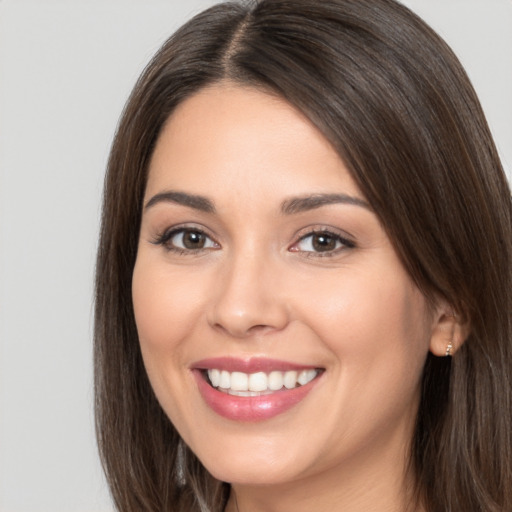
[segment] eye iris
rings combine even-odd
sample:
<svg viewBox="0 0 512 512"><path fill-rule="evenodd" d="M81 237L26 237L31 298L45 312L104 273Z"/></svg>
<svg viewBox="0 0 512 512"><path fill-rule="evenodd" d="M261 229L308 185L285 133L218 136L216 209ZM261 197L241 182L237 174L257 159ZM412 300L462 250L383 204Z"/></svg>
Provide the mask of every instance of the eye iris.
<svg viewBox="0 0 512 512"><path fill-rule="evenodd" d="M183 234L183 246L188 249L200 249L204 247L206 240L205 235L199 232L195 231L188 231Z"/></svg>
<svg viewBox="0 0 512 512"><path fill-rule="evenodd" d="M333 250L336 248L336 239L329 235L324 233L320 233L313 236L312 244L315 251L321 252Z"/></svg>

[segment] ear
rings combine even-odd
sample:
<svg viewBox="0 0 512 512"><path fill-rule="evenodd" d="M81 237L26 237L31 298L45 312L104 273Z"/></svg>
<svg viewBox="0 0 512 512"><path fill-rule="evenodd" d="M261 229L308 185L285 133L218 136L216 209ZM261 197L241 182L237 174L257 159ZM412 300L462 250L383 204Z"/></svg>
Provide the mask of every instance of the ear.
<svg viewBox="0 0 512 512"><path fill-rule="evenodd" d="M455 313L449 305L445 304L440 304L436 309L433 320L432 331L430 343L430 350L434 355L442 357L452 355L461 347L469 335L470 331L469 321L466 320L463 315Z"/></svg>

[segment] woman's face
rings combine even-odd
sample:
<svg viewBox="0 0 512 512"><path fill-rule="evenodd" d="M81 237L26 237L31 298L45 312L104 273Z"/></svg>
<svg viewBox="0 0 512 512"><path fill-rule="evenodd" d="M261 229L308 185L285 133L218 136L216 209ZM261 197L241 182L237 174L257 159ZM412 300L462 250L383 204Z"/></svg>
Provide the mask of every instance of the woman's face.
<svg viewBox="0 0 512 512"><path fill-rule="evenodd" d="M133 302L143 358L155 395L182 437L214 476L228 482L258 484L288 482L329 472L350 474L363 464L380 464L388 470L404 458L414 425L419 398L420 378L435 321L421 293L410 280L378 220L331 145L307 119L285 101L253 89L225 84L205 89L182 103L170 118L160 136L150 165L133 286Z"/></svg>

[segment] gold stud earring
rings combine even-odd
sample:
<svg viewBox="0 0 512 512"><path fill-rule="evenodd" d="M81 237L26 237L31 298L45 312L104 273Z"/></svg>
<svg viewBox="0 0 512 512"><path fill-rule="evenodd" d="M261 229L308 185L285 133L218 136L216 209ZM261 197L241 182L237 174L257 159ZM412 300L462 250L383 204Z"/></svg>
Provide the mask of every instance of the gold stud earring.
<svg viewBox="0 0 512 512"><path fill-rule="evenodd" d="M451 356L451 353L453 349L453 345L452 341L450 341L447 346L445 354L445 357Z"/></svg>

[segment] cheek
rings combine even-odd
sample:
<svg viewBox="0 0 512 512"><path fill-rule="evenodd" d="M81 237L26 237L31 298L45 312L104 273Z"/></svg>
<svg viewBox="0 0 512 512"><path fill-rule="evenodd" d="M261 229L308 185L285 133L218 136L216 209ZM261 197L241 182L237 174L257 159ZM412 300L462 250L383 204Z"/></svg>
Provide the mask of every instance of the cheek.
<svg viewBox="0 0 512 512"><path fill-rule="evenodd" d="M408 346L418 341L422 346L428 334L428 322L425 299L401 268L394 271L392 266L384 266L383 270L367 268L362 271L355 269L342 270L336 274L330 274L324 279L315 279L303 284L302 288L308 290L307 294L299 294L297 289L295 295L302 296L301 315L308 316L308 322L323 333L322 337L341 350L344 345L349 351L383 350L404 344Z"/></svg>
<svg viewBox="0 0 512 512"><path fill-rule="evenodd" d="M198 321L198 317L203 307L201 302L205 291L199 286L200 281L194 283L187 286L185 274L181 272L172 272L164 265L155 263L143 254L137 260L134 270L132 282L132 297L137 328L140 342L143 352L154 351L160 352L175 351L186 334L192 330Z"/></svg>
<svg viewBox="0 0 512 512"><path fill-rule="evenodd" d="M380 439L399 425L403 436L407 436L413 425L420 394L420 384L423 366L427 355L430 335L425 300L422 295L409 281L407 277L395 273L392 279L379 278L364 274L352 273L340 282L318 288L316 305L309 308L309 322L335 358L332 386L328 391L333 398L328 412L324 413L324 421L332 425L332 444L343 446L343 440L351 439L353 447L363 446L374 440Z"/></svg>
<svg viewBox="0 0 512 512"><path fill-rule="evenodd" d="M170 272L168 266L156 262L148 255L143 252L138 257L134 270L132 281L132 299L141 352L147 374L156 397L177 428L183 424L183 417L193 414L190 404L182 400L191 384L188 369L189 360L185 356L186 346L186 338L198 323L198 315L203 307L200 301L204 291L195 286L188 286L182 272Z"/></svg>
<svg viewBox="0 0 512 512"><path fill-rule="evenodd" d="M179 396L185 396L186 387L191 384L187 379L191 378L187 369L190 362L185 356L187 348L186 338L199 323L199 315L203 307L200 301L205 292L197 286L187 286L183 272L170 272L168 266L154 261L149 255L143 253L138 257L134 270L132 282L132 297L141 353L149 380L157 398L165 411L179 424L183 407L188 408L187 404L180 403Z"/></svg>
<svg viewBox="0 0 512 512"><path fill-rule="evenodd" d="M332 279L310 291L315 300L308 300L310 307L304 307L302 311L308 317L307 323L312 326L336 359L342 391L348 394L363 396L378 405L384 397L388 403L392 396L398 401L407 402L418 394L418 386L429 347L430 326L424 297L400 267L395 272L392 265L383 267L389 272L372 271L359 272L352 270L338 280Z"/></svg>

